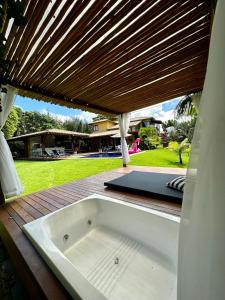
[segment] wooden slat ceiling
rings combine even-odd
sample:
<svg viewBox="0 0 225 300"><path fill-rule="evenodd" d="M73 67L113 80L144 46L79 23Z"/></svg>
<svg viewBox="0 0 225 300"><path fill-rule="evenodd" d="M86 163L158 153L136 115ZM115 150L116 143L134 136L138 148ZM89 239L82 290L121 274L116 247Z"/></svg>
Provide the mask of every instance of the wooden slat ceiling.
<svg viewBox="0 0 225 300"><path fill-rule="evenodd" d="M24 13L28 21L25 27L17 27L10 22L6 31L6 58L13 62L7 74L2 75L7 82L19 88L19 94L34 98L97 112L117 113L132 111L166 100L202 89L206 69L211 21L210 14L209 1L203 0L174 1L166 0L149 0L145 1L137 0L79 0L75 1L69 0L24 0Z"/></svg>

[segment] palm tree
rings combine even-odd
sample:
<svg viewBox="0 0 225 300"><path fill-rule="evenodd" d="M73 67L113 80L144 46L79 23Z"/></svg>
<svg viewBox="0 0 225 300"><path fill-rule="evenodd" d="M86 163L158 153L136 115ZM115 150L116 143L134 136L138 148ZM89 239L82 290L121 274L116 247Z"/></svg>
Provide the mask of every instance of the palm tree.
<svg viewBox="0 0 225 300"><path fill-rule="evenodd" d="M169 150L170 149L177 153L177 154L179 158L179 162L182 166L183 163L182 156L183 153L189 149L190 149L190 143L188 142L188 138L185 138L181 143L175 142L177 141L170 142L169 146Z"/></svg>
<svg viewBox="0 0 225 300"><path fill-rule="evenodd" d="M193 94L184 96L179 102L176 107L175 110L176 119L182 116L187 116L196 117L198 113L198 104L201 94L201 92L200 92Z"/></svg>

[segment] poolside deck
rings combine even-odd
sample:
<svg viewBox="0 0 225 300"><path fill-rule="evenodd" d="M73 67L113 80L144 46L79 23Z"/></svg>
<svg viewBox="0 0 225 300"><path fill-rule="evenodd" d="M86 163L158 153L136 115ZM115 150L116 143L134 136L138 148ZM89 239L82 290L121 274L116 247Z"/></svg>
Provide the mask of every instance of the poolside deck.
<svg viewBox="0 0 225 300"><path fill-rule="evenodd" d="M133 170L137 170L151 172L156 172L180 174L184 174L186 169L178 169L130 166L130 167L118 169L99 174L67 184L57 187L52 188L26 196L19 198L0 209L0 236L4 243L10 255L21 278L27 289L31 299L52 299L56 300L71 299L68 294L48 267L23 233L21 229L24 224L50 213L90 195L96 193L130 202L168 213L175 215L180 215L181 208L180 204L168 202L147 197L111 190L103 186L104 182L121 176Z"/></svg>

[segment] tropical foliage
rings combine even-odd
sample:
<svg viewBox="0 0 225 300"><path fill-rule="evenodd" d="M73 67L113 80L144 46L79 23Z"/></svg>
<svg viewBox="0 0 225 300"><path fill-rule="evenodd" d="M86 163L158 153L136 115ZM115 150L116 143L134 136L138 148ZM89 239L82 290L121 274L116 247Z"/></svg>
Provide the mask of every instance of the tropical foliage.
<svg viewBox="0 0 225 300"><path fill-rule="evenodd" d="M186 138L187 138L189 143L191 143L193 137L195 125L196 123L196 117L195 117L188 121L178 122L177 122L173 129L168 133L169 135L169 139L173 141L181 142Z"/></svg>
<svg viewBox="0 0 225 300"><path fill-rule="evenodd" d="M178 119L183 116L187 116L196 117L198 113L198 109L199 103L201 96L202 92L200 91L189 95L187 95L180 100L176 107L175 112L175 117Z"/></svg>
<svg viewBox="0 0 225 300"><path fill-rule="evenodd" d="M155 149L160 144L160 140L157 129L151 126L147 127L141 127L138 134L142 141L148 149Z"/></svg>
<svg viewBox="0 0 225 300"><path fill-rule="evenodd" d="M179 158L179 163L182 165L183 164L182 155L184 152L189 153L190 149L190 143L188 142L188 138L186 138L180 143L179 143L176 141L171 141L169 144L169 149L177 153L177 154Z"/></svg>
<svg viewBox="0 0 225 300"><path fill-rule="evenodd" d="M176 108L176 119L169 120L162 125L164 131L161 135L161 141L164 147L169 145L169 149L178 154L179 162L182 166L183 162L182 156L184 152L189 155L191 142L193 138L194 130L197 118L197 111L194 105L192 96L187 96L181 99ZM185 121L181 121L183 116L188 116Z"/></svg>
<svg viewBox="0 0 225 300"><path fill-rule="evenodd" d="M185 115L188 116L195 116L197 115L197 111L194 104L191 96L189 95L186 96L180 100L176 107L176 117L178 118Z"/></svg>
<svg viewBox="0 0 225 300"><path fill-rule="evenodd" d="M182 166L183 162L182 156L184 153L189 154L190 150L191 141L192 141L197 117L193 116L190 120L187 121L169 120L163 124L164 131L161 135L161 143L165 146L169 146L169 149L174 152L178 154L179 162Z"/></svg>
<svg viewBox="0 0 225 300"><path fill-rule="evenodd" d="M88 123L78 118L74 117L75 118L71 118L63 122L62 127L67 130L72 131L81 132L90 133L92 131L91 126L88 125Z"/></svg>
<svg viewBox="0 0 225 300"><path fill-rule="evenodd" d="M13 107L9 115L5 125L3 128L3 132L5 133L5 137L8 138L25 134L54 128L80 132L85 132L89 133L91 129L87 122L83 121L78 118L72 118L64 121L64 122L55 117L48 113L42 113L30 111L23 112L19 107Z"/></svg>
<svg viewBox="0 0 225 300"><path fill-rule="evenodd" d="M49 113L45 114L40 113L38 112L28 111L24 112L20 110L22 109L17 108L17 110L19 117L19 122L15 136L16 135L20 135L34 132L48 129L57 128L62 128L62 123L58 120L52 117Z"/></svg>
<svg viewBox="0 0 225 300"><path fill-rule="evenodd" d="M112 120L114 120L118 118L112 115L97 114L96 117L93 118L93 121L97 121L105 119Z"/></svg>
<svg viewBox="0 0 225 300"><path fill-rule="evenodd" d="M18 110L14 107L13 107L7 119L4 127L3 130L2 130L4 134L6 139L13 137L13 136L16 131L18 127L19 121L19 117L17 111Z"/></svg>
<svg viewBox="0 0 225 300"><path fill-rule="evenodd" d="M171 120L168 120L162 123L162 127L164 131L168 130L166 129L172 127L176 127L177 125L177 120L173 119L169 119Z"/></svg>
<svg viewBox="0 0 225 300"><path fill-rule="evenodd" d="M164 148L168 146L170 138L169 137L168 133L165 131L160 134L161 144L162 144Z"/></svg>

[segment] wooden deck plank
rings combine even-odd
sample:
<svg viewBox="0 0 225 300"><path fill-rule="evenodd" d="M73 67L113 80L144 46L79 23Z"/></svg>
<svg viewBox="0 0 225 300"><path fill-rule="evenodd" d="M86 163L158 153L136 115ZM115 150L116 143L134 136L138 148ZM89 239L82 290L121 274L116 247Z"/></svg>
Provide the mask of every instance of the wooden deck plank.
<svg viewBox="0 0 225 300"><path fill-rule="evenodd" d="M65 206L69 204L70 202L65 198L67 197L63 197L56 192L55 192L54 188L50 188L52 189L48 189L44 191L42 191L42 195L44 195L49 198L53 200L58 204L59 204L64 207Z"/></svg>
<svg viewBox="0 0 225 300"><path fill-rule="evenodd" d="M7 211L9 215L9 218L12 218L21 229L22 227L25 223L25 222L18 214L11 206L7 206Z"/></svg>
<svg viewBox="0 0 225 300"><path fill-rule="evenodd" d="M45 191L45 195L52 198L53 199L64 206L65 206L74 202L74 200L71 200L65 192L64 194L57 190L53 189L49 189Z"/></svg>
<svg viewBox="0 0 225 300"><path fill-rule="evenodd" d="M61 204L56 201L47 195L47 197L43 191L41 192L37 193L39 194L35 193L34 195L37 196L46 202L50 204L56 208L59 209L64 207L65 206Z"/></svg>
<svg viewBox="0 0 225 300"><path fill-rule="evenodd" d="M33 195L29 195L29 199L30 198L35 202L38 204L42 205L44 207L48 210L50 211L48 212L53 212L57 210L58 208L49 203L36 195L32 194Z"/></svg>
<svg viewBox="0 0 225 300"><path fill-rule="evenodd" d="M70 204L71 204L83 198L88 196L89 195L88 192L84 193L80 193L80 191L74 191L77 193L72 193L67 190L58 189L58 191L56 188L57 193L62 196L63 196L63 193ZM76 196L76 201L75 199Z"/></svg>
<svg viewBox="0 0 225 300"><path fill-rule="evenodd" d="M95 193L103 195L106 195L110 197L115 197L115 198L134 203L138 203L138 204L150 207L152 205L156 210L157 208L160 210L166 211L167 209L171 211L171 210L175 210L175 215L176 214L178 214L176 212L180 212L180 204L175 203L171 202L168 202L157 199L155 199L141 195L132 195L132 194L113 190L105 187L100 187L100 188L95 186L90 189L87 191L86 184L89 182L86 182L83 186L80 182L78 186L73 185L73 187L69 186L63 186L62 188L68 192L66 193L70 192L71 196L73 195L75 191L79 191L79 193L83 193L83 196L86 196L88 193L88 191L92 193L91 194Z"/></svg>
<svg viewBox="0 0 225 300"><path fill-rule="evenodd" d="M31 197L27 196L22 198L24 199L23 200L30 205L35 209L41 213L43 215L49 214L51 211L45 207L41 205L41 204L34 201Z"/></svg>
<svg viewBox="0 0 225 300"><path fill-rule="evenodd" d="M24 221L26 223L30 222L34 220L33 216L30 215L29 212L27 212L24 208L19 205L18 201L17 201L10 203L9 207L10 205Z"/></svg>
<svg viewBox="0 0 225 300"><path fill-rule="evenodd" d="M0 234L3 240L8 246L7 248L11 257L15 260L15 264L20 275L23 279L32 299L51 299L58 300L71 299L68 294L34 248L30 242L23 233L21 229L23 225L42 216L55 211L90 195L95 194L104 195L143 206L153 209L179 216L181 209L181 205L173 202L169 202L140 195L136 195L114 190L104 187L104 182L110 180L117 178L134 170L152 172L156 172L180 174L184 174L185 170L178 169L158 168L151 168L131 166L127 168L122 168L95 175L67 184L31 194L31 195L19 198L0 209Z"/></svg>
<svg viewBox="0 0 225 300"><path fill-rule="evenodd" d="M89 189L84 190L79 188L73 187L71 191L69 188L63 188L59 187L61 188L56 191L60 193L64 193L69 197L70 197L71 200L72 198L72 203L74 203L74 197L78 197L78 198L82 197L83 198L88 196L89 195L90 195L91 190Z"/></svg>
<svg viewBox="0 0 225 300"><path fill-rule="evenodd" d="M31 216L35 219L37 219L43 216L42 212L41 214L40 211L33 207L28 203L26 202L26 198L28 197L24 197L22 201L19 202L19 205Z"/></svg>

